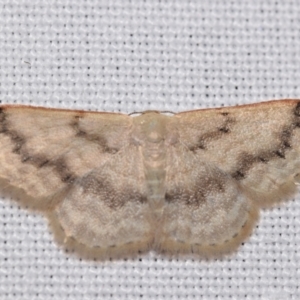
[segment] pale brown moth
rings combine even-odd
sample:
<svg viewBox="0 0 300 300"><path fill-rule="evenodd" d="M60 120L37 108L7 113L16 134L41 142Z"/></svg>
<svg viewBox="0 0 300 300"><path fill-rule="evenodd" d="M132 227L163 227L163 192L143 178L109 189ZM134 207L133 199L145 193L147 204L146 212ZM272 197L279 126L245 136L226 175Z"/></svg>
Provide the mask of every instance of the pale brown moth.
<svg viewBox="0 0 300 300"><path fill-rule="evenodd" d="M130 116L123 114L50 109L36 107L3 105L0 109L0 176L3 190L18 191L17 196L34 208L44 211L49 218L58 239L68 247L74 246L79 253L102 257L120 256L142 252L150 249L165 253L194 253L204 256L215 257L233 251L249 235L258 216L259 209L291 196L295 192L300 166L300 100L280 100L240 106L197 110L175 114L171 116L162 114L157 111L147 111L137 116Z"/></svg>

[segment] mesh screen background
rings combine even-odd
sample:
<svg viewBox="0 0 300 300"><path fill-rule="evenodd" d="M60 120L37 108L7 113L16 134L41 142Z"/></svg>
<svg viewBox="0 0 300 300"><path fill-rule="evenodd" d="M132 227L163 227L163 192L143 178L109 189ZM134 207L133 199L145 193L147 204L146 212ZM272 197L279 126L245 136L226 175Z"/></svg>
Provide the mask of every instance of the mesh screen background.
<svg viewBox="0 0 300 300"><path fill-rule="evenodd" d="M130 112L150 109L180 111L203 107L241 104L281 98L300 98L300 5L298 1L156 1L92 1L88 0L66 1L8 1L0 0L0 103L30 104L49 107ZM260 221L253 235L236 253L226 259L209 261L190 259L169 259L152 252L133 259L99 262L85 261L66 253L56 244L43 216L20 208L17 203L3 199L0 203L0 299L235 299L300 299L300 193L295 198L276 208L262 212Z"/></svg>

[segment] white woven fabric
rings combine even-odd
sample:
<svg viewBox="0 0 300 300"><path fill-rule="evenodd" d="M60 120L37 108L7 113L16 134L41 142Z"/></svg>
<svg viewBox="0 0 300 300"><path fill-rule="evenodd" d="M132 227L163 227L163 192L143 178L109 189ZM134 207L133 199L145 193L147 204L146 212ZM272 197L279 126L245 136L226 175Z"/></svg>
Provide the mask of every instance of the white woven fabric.
<svg viewBox="0 0 300 300"><path fill-rule="evenodd" d="M180 111L203 107L249 103L272 99L289 98L300 98L300 1L287 0L267 1L214 1L182 1L136 0L102 1L93 0L57 1L24 0L20 1L0 0L0 103L18 103L52 107L131 112L149 109ZM134 260L127 260L100 262L83 261L63 251L54 241L43 216L19 208L17 204L6 199L0 202L0 299L60 299L231 299L300 299L300 192L296 198L272 210L264 211L255 233L237 252L227 259L210 261L181 259L171 260L151 252Z"/></svg>

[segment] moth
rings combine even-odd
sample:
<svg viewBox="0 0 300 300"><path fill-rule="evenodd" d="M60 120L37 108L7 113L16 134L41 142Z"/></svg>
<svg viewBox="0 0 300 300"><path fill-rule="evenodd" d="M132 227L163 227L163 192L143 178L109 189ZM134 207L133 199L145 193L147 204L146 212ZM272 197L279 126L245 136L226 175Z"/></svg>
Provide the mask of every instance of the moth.
<svg viewBox="0 0 300 300"><path fill-rule="evenodd" d="M147 111L133 117L126 114L52 109L38 107L5 105L0 107L0 174L2 191L13 191L33 208L43 211L49 218L57 239L66 245L75 247L79 252L111 256L139 253L151 249L164 253L192 253L212 257L233 252L250 233L258 217L259 210L295 194L300 166L300 100L279 100L239 106L197 110L168 115L155 111Z"/></svg>

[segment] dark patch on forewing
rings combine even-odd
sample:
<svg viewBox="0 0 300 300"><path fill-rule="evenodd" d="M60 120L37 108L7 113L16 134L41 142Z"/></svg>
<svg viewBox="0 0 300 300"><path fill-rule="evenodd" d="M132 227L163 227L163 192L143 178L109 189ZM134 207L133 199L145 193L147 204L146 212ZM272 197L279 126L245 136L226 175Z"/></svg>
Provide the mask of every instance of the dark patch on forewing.
<svg viewBox="0 0 300 300"><path fill-rule="evenodd" d="M197 142L196 144L189 147L190 151L196 151L199 149L203 150L207 149L207 144L213 141L223 138L224 134L228 134L231 132L233 124L235 123L235 119L231 117L230 117L228 112L223 112L219 114L224 118L224 121L222 125L214 130L209 132L205 133L199 137Z"/></svg>
<svg viewBox="0 0 300 300"><path fill-rule="evenodd" d="M283 127L282 131L278 135L279 142L276 147L272 148L267 151L263 151L256 155L252 155L248 153L242 153L238 159L237 165L231 175L234 179L238 180L242 180L246 178L249 171L255 164L260 163L267 163L271 160L276 159L285 159L287 150L288 152L291 148L291 141L294 130L300 127L300 101L296 106L293 111L294 118L291 124L287 126Z"/></svg>
<svg viewBox="0 0 300 300"><path fill-rule="evenodd" d="M300 117L300 102L298 102L294 110L294 112L293 112L296 117ZM298 121L299 123L299 120Z"/></svg>
<svg viewBox="0 0 300 300"><path fill-rule="evenodd" d="M221 112L220 114L224 116L228 116L229 114L229 112Z"/></svg>
<svg viewBox="0 0 300 300"><path fill-rule="evenodd" d="M108 176L104 174L102 176L98 174L93 174L91 173L81 179L78 183L82 188L84 194L93 194L110 208L113 209L118 209L124 206L127 202L146 203L148 198L136 189L139 187L134 187L127 182L127 184L121 186L119 182L115 182Z"/></svg>
<svg viewBox="0 0 300 300"><path fill-rule="evenodd" d="M81 128L79 123L81 118L83 118L82 116L78 115L76 115L72 121L70 125L75 131L75 136L86 140L90 142L93 142L99 144L103 152L107 152L108 153L113 154L117 153L120 149L114 147L110 147L109 148L108 143L106 138L97 134L92 134L85 131Z"/></svg>
<svg viewBox="0 0 300 300"><path fill-rule="evenodd" d="M178 186L175 188L166 192L165 199L167 203L182 202L187 206L198 207L203 203L205 203L209 194L224 193L226 188L226 184L225 180L217 176L213 177L206 176L202 178L198 178L197 183L191 188L187 188L183 185Z"/></svg>
<svg viewBox="0 0 300 300"><path fill-rule="evenodd" d="M52 160L47 163L43 164L43 167L47 165L53 166L55 171L59 174L60 179L64 182L68 183L72 183L76 179L76 175L71 172L70 171L64 158L62 157L57 158L59 159Z"/></svg>
<svg viewBox="0 0 300 300"><path fill-rule="evenodd" d="M5 110L2 108L0 108L0 134L3 134L9 137L13 143L14 144L13 153L20 154L20 151L22 147L25 143L25 138L21 136L14 130L9 130L7 127L7 123Z"/></svg>
<svg viewBox="0 0 300 300"><path fill-rule="evenodd" d="M34 165L38 169L45 167L53 167L53 169L58 175L62 182L68 183L72 183L76 179L76 175L72 173L66 163L65 159L62 157L55 159L50 159L44 154L38 154L32 155L26 148L26 137L23 136L15 130L11 130L9 127L9 122L7 119L7 115L4 108L0 108L0 134L6 135L10 139L13 144L13 148L12 152L20 156L21 163Z"/></svg>

